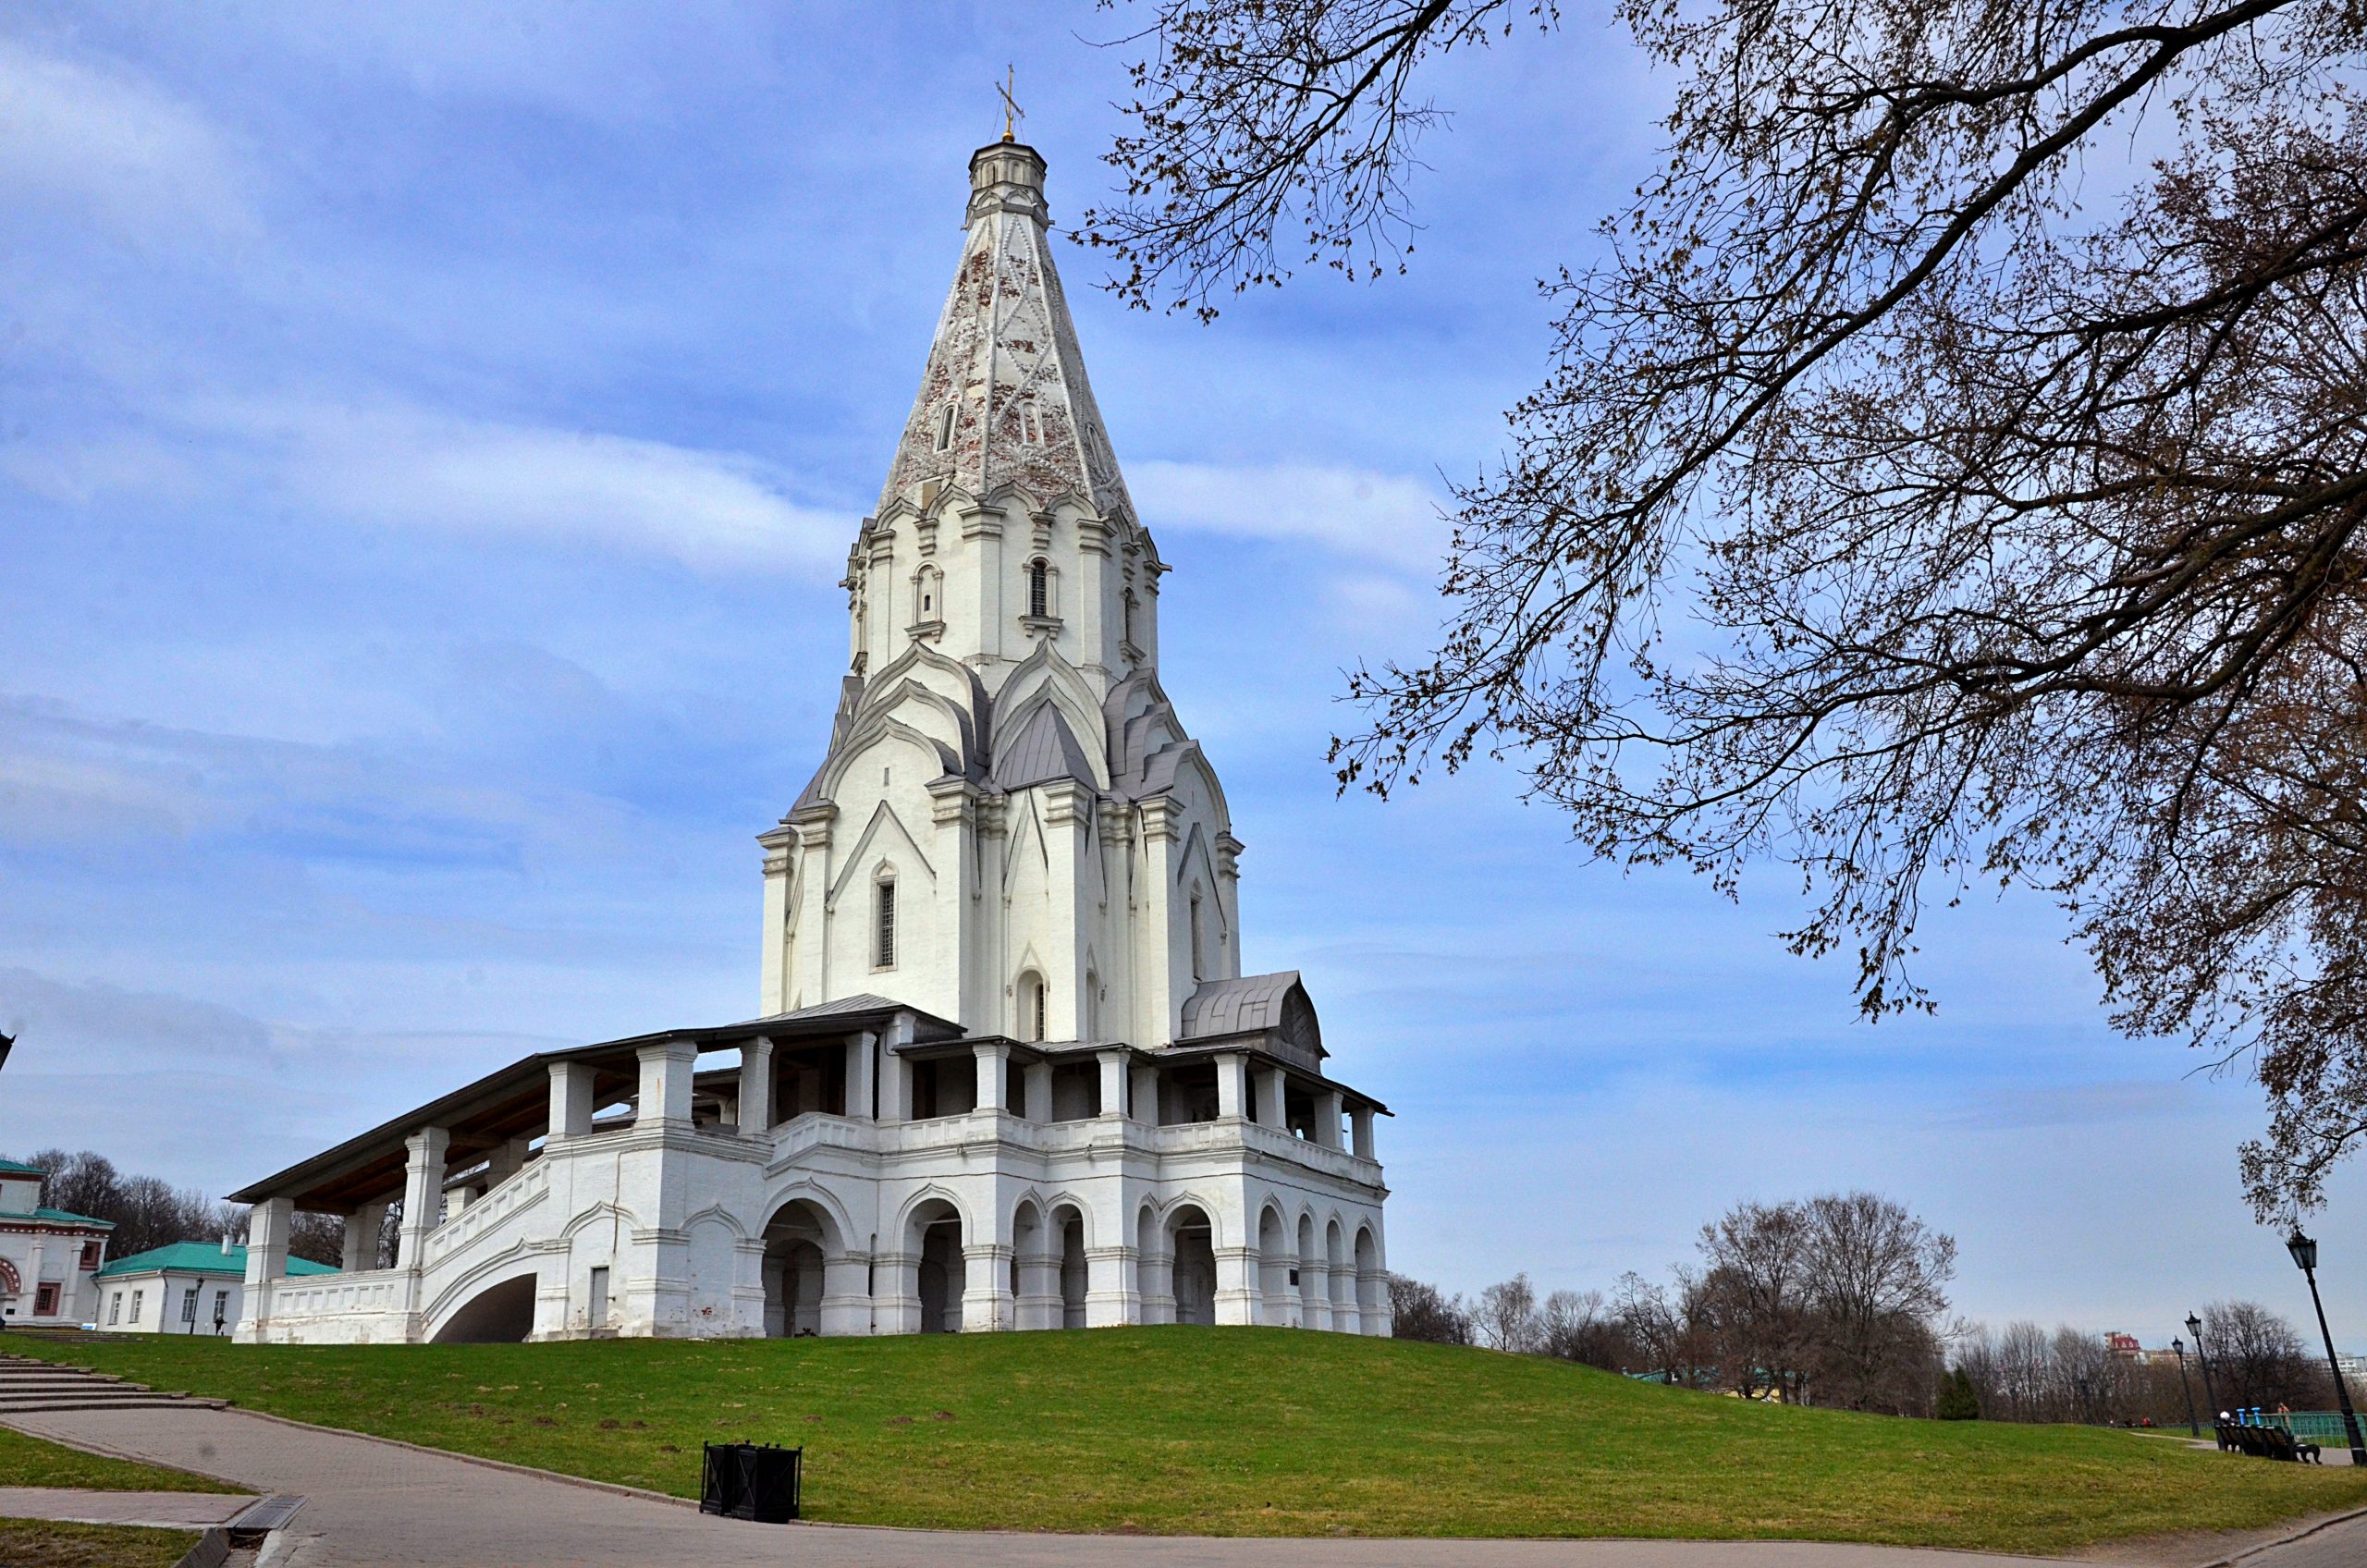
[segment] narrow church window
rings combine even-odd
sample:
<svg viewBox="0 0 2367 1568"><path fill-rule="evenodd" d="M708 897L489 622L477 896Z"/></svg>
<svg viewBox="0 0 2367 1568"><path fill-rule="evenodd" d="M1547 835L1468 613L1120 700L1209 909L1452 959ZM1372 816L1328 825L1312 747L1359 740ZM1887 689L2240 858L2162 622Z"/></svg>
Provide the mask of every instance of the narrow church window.
<svg viewBox="0 0 2367 1568"><path fill-rule="evenodd" d="M1049 615L1049 567L1045 560L1039 557L1029 563L1029 616L1039 619L1046 618Z"/></svg>
<svg viewBox="0 0 2367 1568"><path fill-rule="evenodd" d="M877 914L874 967L883 969L894 966L896 945L896 883L891 879L884 879L877 885Z"/></svg>
<svg viewBox="0 0 2367 1568"><path fill-rule="evenodd" d="M1190 899L1188 913L1192 977L1196 984L1205 977L1204 947L1202 929L1202 900L1196 888Z"/></svg>
<svg viewBox="0 0 2367 1568"><path fill-rule="evenodd" d="M940 451L948 450L951 447L955 410L952 405L948 404L941 410L936 440L936 448Z"/></svg>
<svg viewBox="0 0 2367 1568"><path fill-rule="evenodd" d="M1125 642L1134 643L1135 639L1135 614L1137 603L1135 595L1132 590L1127 590L1122 595L1122 635Z"/></svg>
<svg viewBox="0 0 2367 1568"><path fill-rule="evenodd" d="M1042 1042L1046 1034L1046 998L1047 987L1039 975L1030 972L1021 976L1018 988L1019 1017L1018 1026L1025 1039L1031 1042Z"/></svg>

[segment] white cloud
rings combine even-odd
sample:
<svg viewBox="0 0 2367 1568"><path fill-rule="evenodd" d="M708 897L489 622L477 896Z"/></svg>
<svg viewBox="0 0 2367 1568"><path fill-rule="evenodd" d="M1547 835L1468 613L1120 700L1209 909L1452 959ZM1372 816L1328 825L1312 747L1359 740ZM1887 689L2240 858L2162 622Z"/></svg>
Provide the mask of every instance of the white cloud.
<svg viewBox="0 0 2367 1568"><path fill-rule="evenodd" d="M133 232L186 237L192 228L234 233L253 228L245 167L223 137L201 114L144 81L34 51L18 42L0 36L0 191L13 198L58 201Z"/></svg>
<svg viewBox="0 0 2367 1568"><path fill-rule="evenodd" d="M791 478L778 467L745 454L688 447L626 435L455 419L397 408L342 410L317 408L265 410L258 427L291 439L288 480L300 496L325 508L386 523L573 539L670 556L703 570L836 565L842 560L855 527L851 517L803 506L791 497Z"/></svg>
<svg viewBox="0 0 2367 1568"><path fill-rule="evenodd" d="M1414 478L1351 468L1310 465L1229 466L1155 460L1127 465L1129 482L1153 531L1179 528L1263 539L1308 541L1337 553L1378 561L1410 572L1433 574L1442 560L1450 531L1440 511L1444 499L1432 486Z"/></svg>
<svg viewBox="0 0 2367 1568"><path fill-rule="evenodd" d="M0 456L0 473L46 498L83 506L108 493L183 493L198 481L190 465L177 456L191 435L211 443L216 479L245 480L290 505L387 526L535 536L669 557L701 570L833 569L840 564L856 528L855 514L810 507L794 498L795 476L758 457L605 433L462 418L390 400L362 402L283 398L212 399L156 411L159 424L175 427L85 442L19 443Z"/></svg>

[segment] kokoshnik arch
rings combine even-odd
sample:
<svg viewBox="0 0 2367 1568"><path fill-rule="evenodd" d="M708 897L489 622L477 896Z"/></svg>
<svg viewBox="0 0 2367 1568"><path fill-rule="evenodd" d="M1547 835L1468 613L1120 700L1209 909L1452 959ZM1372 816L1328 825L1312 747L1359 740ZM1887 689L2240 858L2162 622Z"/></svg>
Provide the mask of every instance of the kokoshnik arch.
<svg viewBox="0 0 2367 1568"><path fill-rule="evenodd" d="M1049 247L1041 157L1008 138L973 155L964 249L882 497L849 553L851 656L825 760L764 846L762 1017L532 1056L234 1194L254 1206L240 1341L323 1342L895 1333L1177 1322L1268 1323L1389 1333L1376 1102L1332 1077L1315 1011L1296 973L1241 975L1236 840L1219 778L1162 692L1158 677L1160 557L1131 502L1093 398ZM286 1239L296 1209L347 1217L345 1268L335 1276L288 1277ZM400 1201L394 1266L378 1268L380 1227ZM739 1064L701 1071L703 1055L734 1051Z"/></svg>

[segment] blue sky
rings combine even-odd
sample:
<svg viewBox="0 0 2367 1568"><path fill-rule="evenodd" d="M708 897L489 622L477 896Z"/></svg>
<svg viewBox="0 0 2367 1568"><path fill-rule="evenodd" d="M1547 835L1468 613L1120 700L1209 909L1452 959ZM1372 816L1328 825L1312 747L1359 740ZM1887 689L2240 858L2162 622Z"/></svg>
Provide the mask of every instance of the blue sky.
<svg viewBox="0 0 2367 1568"><path fill-rule="evenodd" d="M1012 60L1060 218L1104 193L1124 20L1080 1L1033 7L482 5L11 7L0 26L0 1026L25 1034L0 1085L0 1148L83 1145L221 1192L527 1050L753 1011L760 831L787 807L820 753L843 656L842 555L884 472L956 254L967 153L1000 129L991 85ZM1383 803L1334 798L1322 755L1348 662L1419 652L1434 622L1441 480L1484 464L1545 351L1536 276L1589 253L1591 225L1648 167L1661 85L1591 9L1561 32L1452 61L1435 85L1456 119L1427 143L1414 274L1367 287L1316 276L1202 325L1118 310L1076 247L1061 255L1096 388L1135 496L1174 570L1162 599L1165 683L1223 774L1243 839L1246 964L1306 971L1343 1075L1387 1099L1392 1266L1466 1291L1522 1268L1544 1286L1597 1285L1690 1255L1693 1230L1730 1201L1865 1184L1896 1194L1961 1241L1960 1311L2167 1336L2190 1305L2241 1293L2303 1314L2299 1276L2238 1203L2232 1148L2257 1121L2252 1090L2206 1078L2176 1045L2118 1040L2056 913L2030 899L1961 910L1924 927L1937 1018L1857 1023L1846 968L1784 956L1787 876L1770 869L1732 906L1694 878L1589 867L1500 765ZM2324 1224L2332 1311L2367 1341L2367 1234L2353 1175Z"/></svg>

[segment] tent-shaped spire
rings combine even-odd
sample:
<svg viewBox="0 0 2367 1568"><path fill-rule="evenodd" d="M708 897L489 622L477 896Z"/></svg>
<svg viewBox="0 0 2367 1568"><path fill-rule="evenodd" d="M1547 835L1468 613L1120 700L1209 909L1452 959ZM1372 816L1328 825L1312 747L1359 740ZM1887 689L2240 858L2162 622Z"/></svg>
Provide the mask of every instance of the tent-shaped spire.
<svg viewBox="0 0 2367 1568"><path fill-rule="evenodd" d="M1134 515L1090 388L1071 317L1048 245L1043 158L1024 143L1006 141L981 148L972 158L966 238L957 276L939 320L918 394L881 496L881 509L901 496L921 505L930 483L957 484L976 496L1014 483L1042 498L1073 492L1104 517Z"/></svg>

